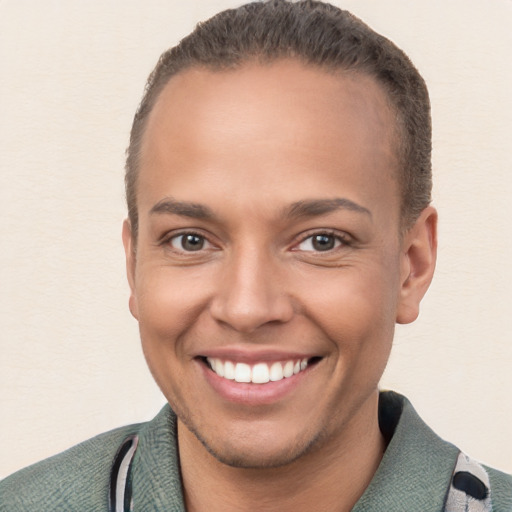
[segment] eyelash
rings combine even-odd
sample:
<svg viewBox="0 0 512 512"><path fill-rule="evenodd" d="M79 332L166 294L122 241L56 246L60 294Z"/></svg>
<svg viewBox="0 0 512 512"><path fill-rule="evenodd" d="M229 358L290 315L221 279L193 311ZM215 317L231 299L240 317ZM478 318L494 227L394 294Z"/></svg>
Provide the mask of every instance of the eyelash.
<svg viewBox="0 0 512 512"><path fill-rule="evenodd" d="M295 244L292 250L301 250L297 248L309 239L313 240L315 237L319 237L323 236L333 238L336 245L333 247L324 251L318 250L304 250L304 252L320 254L323 253L331 253L337 249L341 247L346 247L350 246L352 242L350 238L346 233L342 233L332 230L321 230L319 231L314 231L306 233L302 236L297 244Z"/></svg>
<svg viewBox="0 0 512 512"><path fill-rule="evenodd" d="M302 249L302 252L318 254L327 253L329 254L343 246L347 247L351 245L351 240L347 234L341 234L333 230L321 230L319 231L314 231L303 234L298 242L294 244L291 250L294 251L300 251L299 246L311 239L313 244L314 237L328 237L334 239L334 246L325 250L317 250L313 249L309 250ZM199 232L192 230L186 230L176 233L172 233L162 238L160 244L170 246L171 250L184 254L192 254L203 251L203 246L196 251L192 250L188 251L183 248L177 248L172 246L172 241L181 238L179 237L193 236L197 237L210 246L214 246L207 236Z"/></svg>
<svg viewBox="0 0 512 512"><path fill-rule="evenodd" d="M194 254L194 252L201 252L202 248L197 251L188 251L184 249L179 249L172 246L172 241L181 238L179 237L194 236L200 238L203 242L213 246L215 245L202 233L192 230L183 230L185 231L171 233L163 237L160 242L160 245L169 246L171 250L185 254Z"/></svg>

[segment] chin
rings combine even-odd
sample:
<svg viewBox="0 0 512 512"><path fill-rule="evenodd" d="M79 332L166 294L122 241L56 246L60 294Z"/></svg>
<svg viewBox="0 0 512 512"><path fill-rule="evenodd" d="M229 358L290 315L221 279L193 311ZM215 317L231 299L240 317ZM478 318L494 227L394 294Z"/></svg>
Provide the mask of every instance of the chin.
<svg viewBox="0 0 512 512"><path fill-rule="evenodd" d="M188 428L192 433L215 459L223 464L236 468L253 469L266 469L283 467L293 463L313 450L320 442L319 436L307 441L287 438L283 439L277 439L278 435L270 437L258 435L254 436L249 435L245 436L231 436L227 439L217 439L212 443L195 430Z"/></svg>
<svg viewBox="0 0 512 512"><path fill-rule="evenodd" d="M200 439L201 442L208 452L220 462L231 467L247 469L266 469L283 467L293 463L304 455L309 451L310 447L296 447L292 450L274 449L276 450L266 450L263 453L255 449L245 449L241 447L229 446L222 449L216 449Z"/></svg>

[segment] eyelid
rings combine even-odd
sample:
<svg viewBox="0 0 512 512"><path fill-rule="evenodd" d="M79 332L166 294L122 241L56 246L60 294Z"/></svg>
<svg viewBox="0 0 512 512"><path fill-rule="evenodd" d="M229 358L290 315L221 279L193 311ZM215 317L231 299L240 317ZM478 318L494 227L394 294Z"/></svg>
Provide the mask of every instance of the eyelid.
<svg viewBox="0 0 512 512"><path fill-rule="evenodd" d="M292 246L291 250L296 251L302 250L297 247L307 240L315 236L323 235L332 237L336 239L340 244L331 249L324 251L303 251L306 252L313 252L319 254L323 252L327 253L331 253L337 249L341 246L350 246L353 240L351 236L347 232L340 231L333 229L314 229L300 234L297 241Z"/></svg>
<svg viewBox="0 0 512 512"><path fill-rule="evenodd" d="M169 246L172 251L177 253L184 254L191 254L203 252L207 250L217 249L217 245L212 242L210 237L206 234L200 230L192 228L183 228L168 232L160 238L157 245ZM172 240L187 235L191 235L196 236L201 238L205 241L208 246L197 251L189 251L181 250L172 246L171 243Z"/></svg>
<svg viewBox="0 0 512 512"><path fill-rule="evenodd" d="M327 253L332 252L341 246L350 246L353 241L352 236L345 232L329 228L323 229L319 228L306 231L297 236L291 247L291 251L299 251L298 246L310 238L320 235L333 236L340 244L332 249L325 251L303 251L306 252L314 252L319 254L323 252ZM197 251L185 251L172 247L171 250L185 254L197 252L202 252L205 250L215 250L219 249L218 245L211 241L211 237L200 229L188 228L180 228L182 229L173 230L163 235L157 243L160 245L170 245L171 240L186 235L193 235L204 239L208 247L202 249Z"/></svg>

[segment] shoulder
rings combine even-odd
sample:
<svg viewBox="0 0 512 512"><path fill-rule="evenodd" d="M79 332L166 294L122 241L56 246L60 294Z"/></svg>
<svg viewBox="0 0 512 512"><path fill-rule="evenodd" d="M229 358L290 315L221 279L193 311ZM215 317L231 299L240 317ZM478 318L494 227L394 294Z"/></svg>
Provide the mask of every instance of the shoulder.
<svg viewBox="0 0 512 512"><path fill-rule="evenodd" d="M121 443L126 437L137 433L144 424L137 424L119 428L102 434L75 446L59 454L28 467L13 474L0 482L0 512L33 511L42 512L60 510L107 510L109 477L112 462Z"/></svg>
<svg viewBox="0 0 512 512"><path fill-rule="evenodd" d="M492 468L485 466L484 467L489 476L491 491L491 495L493 506L493 512L507 512L512 511L512 475L507 474Z"/></svg>
<svg viewBox="0 0 512 512"><path fill-rule="evenodd" d="M413 510L432 511L445 510L446 498L453 480L459 470L458 461L461 455L460 449L442 439L426 425L406 398L394 392L383 392L380 397L379 410L379 425L388 445L380 465L372 481L353 511L366 512L370 510L405 511ZM512 476L476 463L484 474L478 477L489 486L493 512L512 512Z"/></svg>
<svg viewBox="0 0 512 512"><path fill-rule="evenodd" d="M428 457L436 457L439 461L433 465L434 472L432 476L437 479L440 475L439 466L442 459L448 461L453 460L449 478L451 486L455 485L455 480L460 471L471 471L490 491L488 507L494 512L512 512L512 475L500 471L475 461L463 453L460 449L438 437L432 430L423 423L408 400L403 397L399 397L403 405L404 417L404 429L412 431L412 437L417 445L426 441L425 447L430 452ZM470 490L466 490L467 496L478 498ZM479 472L474 472L467 467L479 468ZM466 467L465 463L461 464L461 460L469 461L470 465ZM454 453L457 457L453 459Z"/></svg>

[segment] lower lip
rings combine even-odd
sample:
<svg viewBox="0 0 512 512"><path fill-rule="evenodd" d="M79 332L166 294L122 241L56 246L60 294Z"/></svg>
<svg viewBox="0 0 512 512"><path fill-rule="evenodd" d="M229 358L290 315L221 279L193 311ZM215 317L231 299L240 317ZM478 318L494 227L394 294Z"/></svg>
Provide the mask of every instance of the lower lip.
<svg viewBox="0 0 512 512"><path fill-rule="evenodd" d="M302 381L309 373L309 367L288 378L284 378L279 381L270 381L264 384L240 383L220 377L202 362L198 362L207 381L216 392L226 401L253 406L260 405L268 405L283 399L292 393Z"/></svg>

